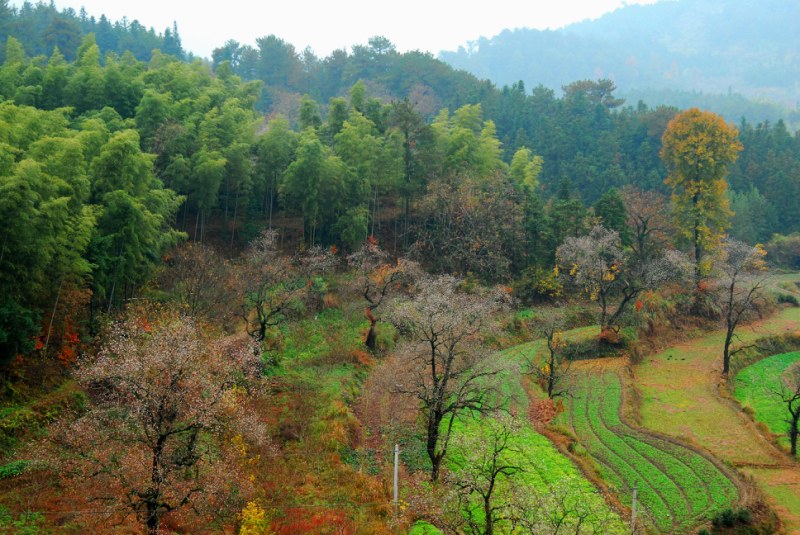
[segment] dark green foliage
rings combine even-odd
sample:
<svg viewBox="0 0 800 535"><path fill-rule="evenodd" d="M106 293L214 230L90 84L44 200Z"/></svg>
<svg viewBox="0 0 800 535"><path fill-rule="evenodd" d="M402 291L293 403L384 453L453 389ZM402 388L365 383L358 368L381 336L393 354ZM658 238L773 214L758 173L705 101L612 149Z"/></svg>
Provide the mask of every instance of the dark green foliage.
<svg viewBox="0 0 800 535"><path fill-rule="evenodd" d="M54 4L41 2L33 3L26 2L19 8L10 7L4 2L0 7L0 35L10 35L19 40L30 57L41 55L48 56L57 48L70 60L77 58L77 50L83 37L89 34L94 34L103 55L110 52L120 55L129 50L141 61L149 60L153 49L159 49L164 53L183 59L185 54L176 25L157 34L153 28L146 29L138 20L129 21L125 20L112 23L102 14L98 20L93 16L80 15L70 8L59 11ZM0 47L0 62L5 61L6 52Z"/></svg>
<svg viewBox="0 0 800 535"><path fill-rule="evenodd" d="M631 233L627 223L627 213L621 196L617 190L612 188L600 197L593 206L595 213L601 220L601 224L608 229L618 231L623 245L628 246L631 242Z"/></svg>
<svg viewBox="0 0 800 535"><path fill-rule="evenodd" d="M35 337L39 330L40 315L38 311L26 309L14 301L7 301L5 297L0 304L0 369L4 368L13 360L16 355L23 354L33 350Z"/></svg>
<svg viewBox="0 0 800 535"><path fill-rule="evenodd" d="M751 521L751 514L749 510L745 508L736 508L738 509L727 508L714 515L711 519L711 521L715 531L721 528L732 528L738 525L748 525Z"/></svg>

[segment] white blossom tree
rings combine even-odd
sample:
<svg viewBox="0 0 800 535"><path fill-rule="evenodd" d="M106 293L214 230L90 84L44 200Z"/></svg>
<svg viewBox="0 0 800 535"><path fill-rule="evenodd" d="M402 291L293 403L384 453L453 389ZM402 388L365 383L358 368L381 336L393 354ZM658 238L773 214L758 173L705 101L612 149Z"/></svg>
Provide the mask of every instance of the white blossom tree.
<svg viewBox="0 0 800 535"><path fill-rule="evenodd" d="M61 420L51 430L50 460L67 476L93 494L91 498L107 505L109 511L127 510L135 515L153 535L158 532L163 515L190 506L198 509L222 495L229 495L238 483L225 444L217 438L238 436L262 446L268 443L263 425L242 407L244 391L236 386L259 375L259 360L250 341L246 338L211 340L195 320L180 315L160 313L157 317L134 316L111 327L96 357L81 358L76 375L78 382L89 394L89 410L75 421Z"/></svg>
<svg viewBox="0 0 800 535"><path fill-rule="evenodd" d="M493 316L503 305L508 296L499 289L468 292L461 288L461 281L451 276L421 277L416 283L416 294L413 298L398 302L391 313L391 320L409 341L399 354L404 363L405 372L398 380L396 388L397 393L413 395L418 399L426 436L426 449L432 465L431 480L437 482L442 461L446 454L454 422L457 416L467 411L484 413L494 408L496 400L493 379L500 370L498 361L489 358L493 352L482 345L483 335Z"/></svg>
<svg viewBox="0 0 800 535"><path fill-rule="evenodd" d="M643 257L624 250L618 233L598 225L592 228L588 235L577 237L568 237L556 252L557 269L569 284L581 289L590 299L599 303L601 335L606 336L618 333L623 313L642 291L656 288L663 283L684 273L688 264L684 256L677 251L669 250L658 256Z"/></svg>

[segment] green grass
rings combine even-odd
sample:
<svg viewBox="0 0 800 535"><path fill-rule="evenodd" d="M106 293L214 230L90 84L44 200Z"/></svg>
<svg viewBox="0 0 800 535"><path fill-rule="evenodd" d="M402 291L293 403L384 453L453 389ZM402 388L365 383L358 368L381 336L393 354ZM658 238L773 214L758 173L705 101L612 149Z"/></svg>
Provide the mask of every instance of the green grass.
<svg viewBox="0 0 800 535"><path fill-rule="evenodd" d="M753 409L756 420L765 424L771 432L777 435L781 435L780 442L786 446L790 445L786 435L788 424L784 421L788 415L787 405L775 394L781 390L783 374L791 365L800 361L800 352L791 352L766 358L740 371L736 376L734 394L736 399L745 407L749 407Z"/></svg>
<svg viewBox="0 0 800 535"><path fill-rule="evenodd" d="M526 467L523 471L514 475L515 482L541 496L568 488L567 502L580 503L595 512L585 523L608 534L627 533L627 527L619 515L610 508L593 484L588 481L570 459L559 452L548 439L534 430L527 421L513 437L504 458L513 464ZM527 414L529 401L516 367L524 364L527 358L534 355L544 347L540 340L500 352L497 357L503 359L509 365L500 375L502 396L507 400L506 408L515 408L519 414ZM454 423L453 436L475 435L482 431L481 421L465 413ZM453 469L463 463L463 452L459 451L456 438L445 459L446 467ZM570 331L570 338L577 339L597 333L596 326ZM501 481L497 492L498 500L502 500L508 486L508 481ZM566 523L574 522L576 518L569 518Z"/></svg>
<svg viewBox="0 0 800 535"><path fill-rule="evenodd" d="M656 530L661 532L682 531L690 529L715 513L729 507L737 498L736 488L715 465L702 456L686 448L644 433L625 424L619 417L622 392L621 381L615 373L579 373L572 389L571 422L576 435L591 456L597 460L601 474L616 488L622 500L630 504L632 500L632 488L636 483L638 499Z"/></svg>
<svg viewBox="0 0 800 535"><path fill-rule="evenodd" d="M442 531L429 523L421 521L418 521L413 525L409 531L408 535L441 535L444 533Z"/></svg>

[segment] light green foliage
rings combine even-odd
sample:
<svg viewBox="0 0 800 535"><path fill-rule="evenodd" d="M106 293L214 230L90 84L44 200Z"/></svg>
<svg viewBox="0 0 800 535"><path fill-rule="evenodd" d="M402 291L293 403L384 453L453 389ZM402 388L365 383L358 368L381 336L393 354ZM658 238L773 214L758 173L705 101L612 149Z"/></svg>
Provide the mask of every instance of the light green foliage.
<svg viewBox="0 0 800 535"><path fill-rule="evenodd" d="M515 152L510 165L509 172L511 178L520 188L525 188L529 195L533 195L539 187L539 176L541 173L543 162L543 158L533 154L531 150L523 147Z"/></svg>
<svg viewBox="0 0 800 535"><path fill-rule="evenodd" d="M781 436L780 442L788 446L789 442L786 435L788 427L786 420L789 415L786 405L776 393L780 392L784 374L790 367L800 361L800 352L790 352L769 357L743 369L736 375L734 395L743 406L752 408L757 421L762 422L775 434Z"/></svg>
<svg viewBox="0 0 800 535"><path fill-rule="evenodd" d="M455 111L452 118L446 109L441 111L432 124L438 148L443 158L442 163L444 172L454 175L462 174L475 177L485 177L493 172L505 170L507 166L501 159L501 144L497 138L495 124L491 121L483 121L481 105L477 104L464 106Z"/></svg>

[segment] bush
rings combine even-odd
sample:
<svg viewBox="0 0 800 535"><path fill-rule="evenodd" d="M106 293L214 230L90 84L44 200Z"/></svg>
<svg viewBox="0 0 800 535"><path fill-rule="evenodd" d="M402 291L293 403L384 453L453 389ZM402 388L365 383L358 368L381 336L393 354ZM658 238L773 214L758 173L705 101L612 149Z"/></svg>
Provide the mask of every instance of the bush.
<svg viewBox="0 0 800 535"><path fill-rule="evenodd" d="M521 275L513 284L513 295L522 302L527 305L545 302L551 302L563 294L563 286L557 274L552 270L545 269L541 267L532 267L526 269Z"/></svg>
<svg viewBox="0 0 800 535"><path fill-rule="evenodd" d="M745 508L740 508L736 510L731 508L727 508L716 514L711 520L712 524L715 529L715 531L720 528L731 528L737 525L747 525L751 523L751 514L749 510Z"/></svg>
<svg viewBox="0 0 800 535"><path fill-rule="evenodd" d="M794 306L800 306L800 304L795 296L791 294L780 293L777 297L777 302L780 304L784 304L788 303Z"/></svg>
<svg viewBox="0 0 800 535"><path fill-rule="evenodd" d="M16 460L4 465L0 466L0 480L9 478L16 477L22 474L30 464L30 461L24 460Z"/></svg>
<svg viewBox="0 0 800 535"><path fill-rule="evenodd" d="M773 265L780 268L795 270L800 268L800 234L792 234L787 236L776 234L765 245L768 257Z"/></svg>

